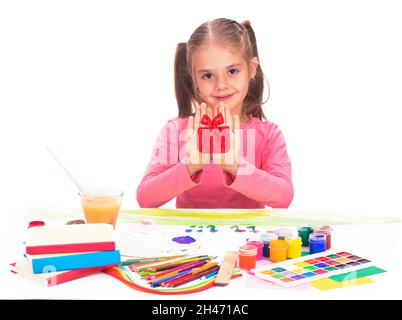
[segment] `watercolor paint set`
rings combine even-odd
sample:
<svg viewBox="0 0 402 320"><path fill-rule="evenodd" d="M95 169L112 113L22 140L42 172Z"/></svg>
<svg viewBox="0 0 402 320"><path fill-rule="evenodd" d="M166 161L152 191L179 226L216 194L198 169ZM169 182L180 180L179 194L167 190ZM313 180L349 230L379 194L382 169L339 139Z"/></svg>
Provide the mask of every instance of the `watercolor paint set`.
<svg viewBox="0 0 402 320"><path fill-rule="evenodd" d="M353 271L370 266L372 261L362 257L345 251L340 252L332 250L327 251L309 255L299 258L291 259L277 263L273 263L250 270L251 273L260 278L284 287L288 287L311 282L318 279L325 278L339 274Z"/></svg>

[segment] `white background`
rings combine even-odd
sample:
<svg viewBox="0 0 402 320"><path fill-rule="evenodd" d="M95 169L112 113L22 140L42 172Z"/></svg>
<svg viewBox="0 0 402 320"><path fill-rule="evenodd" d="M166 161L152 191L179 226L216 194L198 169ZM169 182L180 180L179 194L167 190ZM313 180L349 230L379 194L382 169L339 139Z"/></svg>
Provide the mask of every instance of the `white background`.
<svg viewBox="0 0 402 320"><path fill-rule="evenodd" d="M221 17L231 18L241 22L249 19L256 33L261 65L270 83L271 97L265 107L266 116L281 128L285 136L292 162L295 197L291 208L319 212L323 210L346 215L381 216L402 216L401 193L402 169L401 137L402 77L401 9L398 1L205 1L0 1L0 135L1 143L0 188L4 236L10 244L21 238L26 209L51 207L80 208L75 187L45 150L49 146L84 186L114 186L124 189L123 208L138 208L135 196L136 188L142 177L160 128L170 119L177 115L173 77L173 61L176 44L187 40L196 27L206 21ZM175 207L171 201L166 207Z"/></svg>

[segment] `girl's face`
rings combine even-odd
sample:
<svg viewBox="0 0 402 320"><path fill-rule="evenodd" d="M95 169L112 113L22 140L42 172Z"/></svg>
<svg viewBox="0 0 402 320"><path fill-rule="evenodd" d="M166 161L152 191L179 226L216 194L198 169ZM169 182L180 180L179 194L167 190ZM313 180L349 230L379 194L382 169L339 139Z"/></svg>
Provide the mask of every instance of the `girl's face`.
<svg viewBox="0 0 402 320"><path fill-rule="evenodd" d="M247 62L239 50L224 48L225 47L211 45L200 49L196 51L193 57L193 71L196 87L199 94L208 107L214 108L218 103L222 101L229 105L232 114L241 114L243 101L247 94L250 80L255 77L258 64L258 60L256 57Z"/></svg>

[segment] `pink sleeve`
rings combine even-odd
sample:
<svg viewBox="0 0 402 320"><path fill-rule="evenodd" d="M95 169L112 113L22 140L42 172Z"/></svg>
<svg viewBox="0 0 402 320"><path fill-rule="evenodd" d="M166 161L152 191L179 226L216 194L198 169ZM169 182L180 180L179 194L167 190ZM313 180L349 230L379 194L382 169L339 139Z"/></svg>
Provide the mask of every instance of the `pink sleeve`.
<svg viewBox="0 0 402 320"><path fill-rule="evenodd" d="M247 197L263 203L267 206L275 208L288 208L292 201L294 193L293 188L291 174L291 163L287 153L285 140L281 132L277 126L273 125L264 144L262 151L261 158L262 165L259 169L252 164L241 158L237 176L234 178L228 172L225 176L225 185L234 190L241 193Z"/></svg>
<svg viewBox="0 0 402 320"><path fill-rule="evenodd" d="M151 208L155 208L161 206L185 191L199 184L202 179L203 173L201 171L190 177L185 164L179 161L178 146L178 121L170 121L161 131L157 139L154 149L152 153L152 157L144 176L137 189L137 201L140 207Z"/></svg>

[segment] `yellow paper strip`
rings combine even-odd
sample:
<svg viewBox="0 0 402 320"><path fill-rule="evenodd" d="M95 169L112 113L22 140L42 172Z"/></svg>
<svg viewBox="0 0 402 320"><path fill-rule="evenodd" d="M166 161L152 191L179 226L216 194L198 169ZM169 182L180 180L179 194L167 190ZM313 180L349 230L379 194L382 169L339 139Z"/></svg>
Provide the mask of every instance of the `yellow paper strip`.
<svg viewBox="0 0 402 320"><path fill-rule="evenodd" d="M266 217L271 215L272 211L271 209L230 209L232 210L224 209L208 209L210 210L202 209L183 209L179 210L173 209L147 208L148 209L140 208L142 209L121 210L121 213L136 214L158 217L180 217L189 218L216 219L249 219L253 218Z"/></svg>
<svg viewBox="0 0 402 320"><path fill-rule="evenodd" d="M320 290L328 290L341 288L351 286L366 284L375 282L375 281L371 279L366 277L362 277L362 278L353 279L346 281L342 282L338 282L328 278L319 279L311 282L311 285L316 288Z"/></svg>

